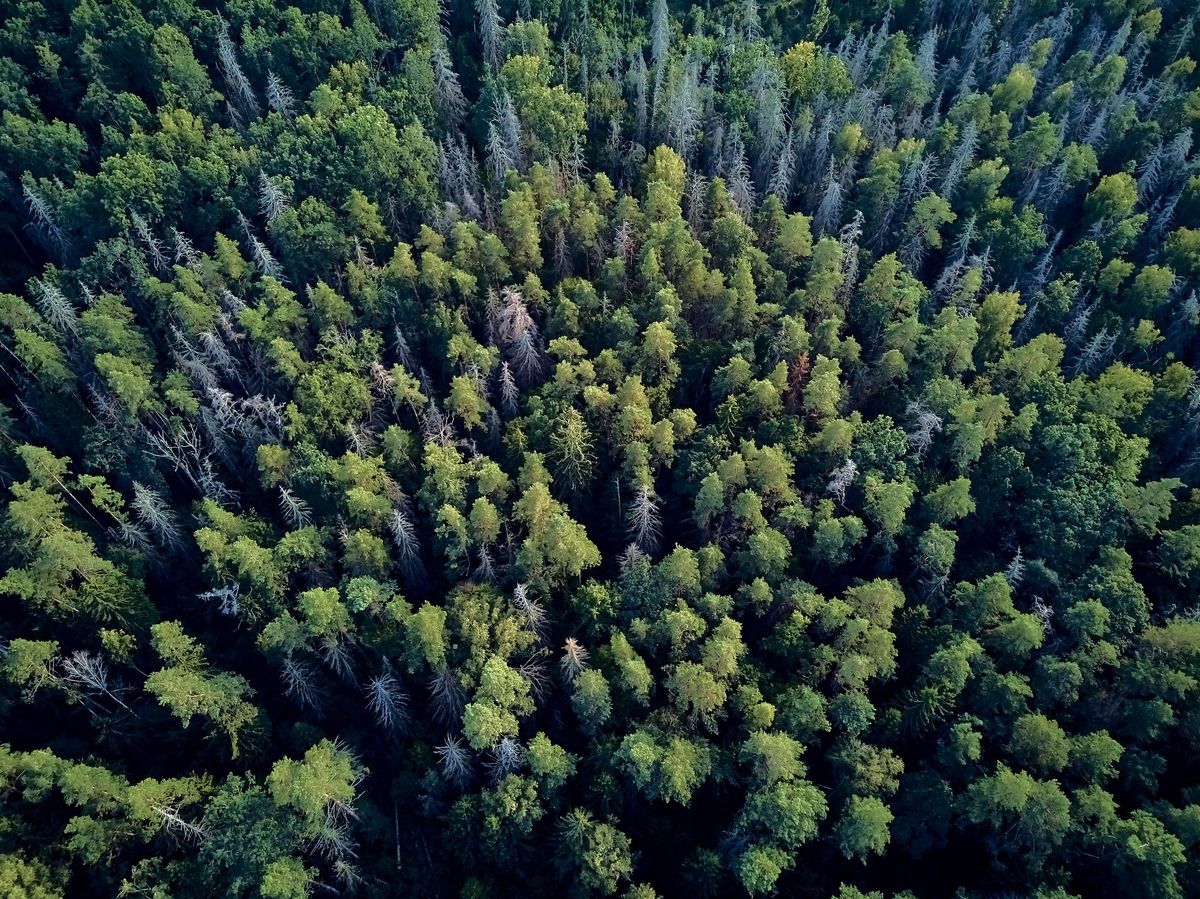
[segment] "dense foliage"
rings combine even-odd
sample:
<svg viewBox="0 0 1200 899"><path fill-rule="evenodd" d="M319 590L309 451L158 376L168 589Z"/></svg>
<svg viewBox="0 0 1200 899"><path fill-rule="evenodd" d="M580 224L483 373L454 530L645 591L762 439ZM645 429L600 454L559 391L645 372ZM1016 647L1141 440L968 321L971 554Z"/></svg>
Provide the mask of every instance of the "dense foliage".
<svg viewBox="0 0 1200 899"><path fill-rule="evenodd" d="M1179 0L1053 0L641 3L589 0L0 0L0 894L17 897L624 896L986 897L1200 895L1200 199L1197 5Z"/></svg>

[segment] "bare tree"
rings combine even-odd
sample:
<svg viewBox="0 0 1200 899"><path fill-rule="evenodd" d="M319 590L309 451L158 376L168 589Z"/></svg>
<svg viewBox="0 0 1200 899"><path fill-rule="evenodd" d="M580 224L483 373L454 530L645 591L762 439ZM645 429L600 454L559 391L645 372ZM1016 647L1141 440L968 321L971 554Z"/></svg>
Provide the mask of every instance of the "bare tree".
<svg viewBox="0 0 1200 899"><path fill-rule="evenodd" d="M280 497L279 503L282 514L286 517L293 528L302 528L307 526L311 519L311 510L307 503L300 497L296 495L284 485L279 485Z"/></svg>
<svg viewBox="0 0 1200 899"><path fill-rule="evenodd" d="M1043 598L1039 596L1035 596L1032 603L1031 612L1038 620L1042 628L1044 633L1049 633L1052 627L1052 620L1054 613L1054 609L1045 602Z"/></svg>
<svg viewBox="0 0 1200 899"><path fill-rule="evenodd" d="M757 184L766 187L774 172L779 152L784 142L786 129L783 102L784 90L778 71L762 56L751 79L751 86L756 102L755 134L757 147L755 172Z"/></svg>
<svg viewBox="0 0 1200 899"><path fill-rule="evenodd" d="M257 237L249 220L239 211L237 217L244 237L250 249L251 256L256 266L263 275L271 277L282 283L286 283L282 267L274 257L267 246Z"/></svg>
<svg viewBox="0 0 1200 899"><path fill-rule="evenodd" d="M74 307L57 285L43 278L30 280L31 293L39 310L46 320L59 331L73 336L77 333L78 317Z"/></svg>
<svg viewBox="0 0 1200 899"><path fill-rule="evenodd" d="M159 803L154 803L149 807L159 818L162 828L179 835L188 842L197 843L203 842L208 833L203 826L184 819L176 806Z"/></svg>
<svg viewBox="0 0 1200 899"><path fill-rule="evenodd" d="M509 143L503 137L500 129L495 121L488 123L488 134L485 149L486 160L489 173L496 184L501 184L507 172L517 169L517 160L511 150Z"/></svg>
<svg viewBox="0 0 1200 899"><path fill-rule="evenodd" d="M203 601L217 603L219 612L223 615L234 617L238 614L240 607L240 584L235 581L197 595L199 599Z"/></svg>
<svg viewBox="0 0 1200 899"><path fill-rule="evenodd" d="M260 170L258 181L259 203L260 211L268 225L280 214L289 208L289 203L285 193L264 171Z"/></svg>
<svg viewBox="0 0 1200 899"><path fill-rule="evenodd" d="M126 703L118 696L110 682L107 665L101 655L84 651L76 651L57 661L58 675L62 681L78 689L90 694L106 696L127 711L132 711Z"/></svg>
<svg viewBox="0 0 1200 899"><path fill-rule="evenodd" d="M240 64L235 46L229 33L228 24L222 19L220 23L217 37L218 43L218 67L232 96L241 112L251 118L257 118L261 111L256 95Z"/></svg>
<svg viewBox="0 0 1200 899"><path fill-rule="evenodd" d="M1084 346L1079 355L1073 368L1073 374L1093 374L1108 362L1116 345L1117 335L1110 332L1106 326L1100 329Z"/></svg>
<svg viewBox="0 0 1200 899"><path fill-rule="evenodd" d="M311 669L301 661L296 659L290 653L283 659L281 675L283 681L285 693L303 707L318 711L320 707L320 697L313 683Z"/></svg>
<svg viewBox="0 0 1200 899"><path fill-rule="evenodd" d="M389 527L393 542L398 552L402 571L408 580L419 579L424 570L420 558L419 538L408 514L403 507L398 506L393 509Z"/></svg>
<svg viewBox="0 0 1200 899"><path fill-rule="evenodd" d="M661 67L669 52L670 44L670 23L666 0L654 0L651 12L650 34L651 56L654 66Z"/></svg>
<svg viewBox="0 0 1200 899"><path fill-rule="evenodd" d="M969 120L963 129L961 135L952 155L951 160L940 186L939 193L948 201L952 201L963 176L973 160L978 146L978 126L974 120Z"/></svg>
<svg viewBox="0 0 1200 899"><path fill-rule="evenodd" d="M632 63L629 70L629 78L634 95L633 107L634 111L635 139L639 144L645 145L649 121L649 85L647 68L643 54L639 51L635 51L632 55Z"/></svg>
<svg viewBox="0 0 1200 899"><path fill-rule="evenodd" d="M332 636L325 636L319 643L318 650L324 663L339 679L348 684L352 684L355 680L354 662L350 649L350 640Z"/></svg>
<svg viewBox="0 0 1200 899"><path fill-rule="evenodd" d="M494 72L499 68L501 52L501 44L503 36L503 24L496 0L475 0L475 6L479 31L485 59Z"/></svg>
<svg viewBox="0 0 1200 899"><path fill-rule="evenodd" d="M819 205L814 215L813 224L816 231L822 235L829 235L841 228L843 197L843 191L839 181L835 176L831 165L826 178L826 185Z"/></svg>
<svg viewBox="0 0 1200 899"><path fill-rule="evenodd" d="M162 243L153 232L144 218L134 210L129 210L129 216L135 232L144 248L148 259L156 272L161 273L166 272L168 267Z"/></svg>
<svg viewBox="0 0 1200 899"><path fill-rule="evenodd" d="M173 259L174 263L182 263L189 268L193 268L199 263L199 255L188 237L177 229L172 228Z"/></svg>
<svg viewBox="0 0 1200 899"><path fill-rule="evenodd" d="M462 714L465 701L463 690L456 672L448 667L443 667L430 678L429 688L432 711L435 719L446 727L458 722Z"/></svg>
<svg viewBox="0 0 1200 899"><path fill-rule="evenodd" d="M795 177L796 153L794 142L794 132L793 128L788 128L774 166L767 190L778 197L786 205L791 198Z"/></svg>
<svg viewBox="0 0 1200 899"><path fill-rule="evenodd" d="M33 185L31 179L27 178L22 180L22 190L26 205L32 218L30 225L37 234L47 249L54 251L63 262L69 249L69 242L63 229L59 224L53 207Z"/></svg>
<svg viewBox="0 0 1200 899"><path fill-rule="evenodd" d="M466 100L462 92L458 77L453 67L449 52L442 41L432 51L432 59L435 80L434 105L439 115L448 124L455 125L461 120L466 108Z"/></svg>
<svg viewBox="0 0 1200 899"><path fill-rule="evenodd" d="M755 206L755 193L746 156L745 148L738 126L731 129L725 153L725 164L724 171L732 201L744 218L749 218Z"/></svg>
<svg viewBox="0 0 1200 899"><path fill-rule="evenodd" d="M528 659L520 663L518 667L518 673L529 682L532 694L538 702L544 702L550 691L551 685L550 681L546 674L546 658L550 651L546 647L542 647Z"/></svg>
<svg viewBox="0 0 1200 899"><path fill-rule="evenodd" d="M513 606L525 619L531 630L541 639L545 639L545 629L548 623L545 609L538 601L529 595L528 585L521 583L514 588L511 600Z"/></svg>
<svg viewBox="0 0 1200 899"><path fill-rule="evenodd" d="M501 361L498 376L500 396L506 414L512 416L517 413L520 392L508 361Z"/></svg>
<svg viewBox="0 0 1200 899"><path fill-rule="evenodd" d="M627 528L633 542L645 553L653 552L657 546L661 533L661 522L658 505L650 487L644 485L638 489L627 513Z"/></svg>
<svg viewBox="0 0 1200 899"><path fill-rule="evenodd" d="M747 43L752 43L762 38L762 27L758 0L743 0L742 11L742 38Z"/></svg>
<svg viewBox="0 0 1200 899"><path fill-rule="evenodd" d="M441 763L443 775L448 782L460 788L470 781L471 775L471 761L469 751L459 737L448 735L443 743L436 747L434 751Z"/></svg>
<svg viewBox="0 0 1200 899"><path fill-rule="evenodd" d="M1004 573L1005 578L1011 587L1017 587L1021 582L1024 576L1025 568L1025 564L1021 548L1018 547L1014 556Z"/></svg>
<svg viewBox="0 0 1200 899"><path fill-rule="evenodd" d="M521 769L525 764L525 752L521 744L511 737L505 735L491 751L492 757L486 765L493 779L497 783L509 775Z"/></svg>
<svg viewBox="0 0 1200 899"><path fill-rule="evenodd" d="M563 652L560 662L560 668L564 677L568 681L572 681L588 667L589 652L573 637L567 637L563 646Z"/></svg>
<svg viewBox="0 0 1200 899"><path fill-rule="evenodd" d="M290 88L272 71L268 71L266 94L268 105L271 110L289 119L295 116L295 103L294 96Z"/></svg>
<svg viewBox="0 0 1200 899"><path fill-rule="evenodd" d="M168 501L155 491L134 480L133 484L134 496L132 505L140 520L150 529L161 544L172 550L178 550L183 544L182 530L178 522L178 517Z"/></svg>
<svg viewBox="0 0 1200 899"><path fill-rule="evenodd" d="M858 473L858 466L853 460L848 459L835 470L826 486L826 492L835 497L839 505L844 505L846 491L856 478Z"/></svg>
<svg viewBox="0 0 1200 899"><path fill-rule="evenodd" d="M392 674L389 666L387 670L371 678L365 688L368 706L380 727L389 734L395 734L404 728L408 721L407 697L398 679Z"/></svg>
<svg viewBox="0 0 1200 899"><path fill-rule="evenodd" d="M516 376L528 384L538 377L542 372L541 341L538 327L524 302L520 291L514 287L507 287L502 293L502 302L493 309L492 327L498 341L504 349L511 363L512 369Z"/></svg>
<svg viewBox="0 0 1200 899"><path fill-rule="evenodd" d="M941 431L943 426L942 419L936 414L918 401L911 401L906 408L906 414L911 423L907 435L910 448L920 458L924 457L933 441L933 435Z"/></svg>
<svg viewBox="0 0 1200 899"><path fill-rule="evenodd" d="M839 242L842 253L842 284L838 287L837 296L839 302L844 308L848 303L857 283L859 263L859 242L862 236L864 221L864 217L861 211L855 210L853 217L839 232Z"/></svg>
<svg viewBox="0 0 1200 899"><path fill-rule="evenodd" d="M507 151L507 157L512 160L512 167L524 171L524 159L522 149L522 130L515 106L507 90L502 85L498 92L492 120Z"/></svg>

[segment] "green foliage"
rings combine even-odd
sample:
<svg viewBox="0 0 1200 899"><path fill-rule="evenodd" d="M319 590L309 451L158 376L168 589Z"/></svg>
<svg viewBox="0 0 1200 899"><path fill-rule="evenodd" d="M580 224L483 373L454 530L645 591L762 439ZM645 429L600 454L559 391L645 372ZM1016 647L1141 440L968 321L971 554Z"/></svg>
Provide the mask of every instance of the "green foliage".
<svg viewBox="0 0 1200 899"><path fill-rule="evenodd" d="M463 716L463 731L471 745L478 750L493 746L504 736L515 736L518 729L517 716L532 713L533 707L528 681L510 667L500 657L491 657L483 667L475 699L466 705Z"/></svg>
<svg viewBox="0 0 1200 899"><path fill-rule="evenodd" d="M889 825L893 822L893 815L886 805L877 798L853 796L836 827L836 837L842 853L848 858L855 858L865 862L868 855L883 853L890 841Z"/></svg>
<svg viewBox="0 0 1200 899"><path fill-rule="evenodd" d="M0 733L0 895L296 898L310 895L653 896L1187 896L1200 893L1200 802L1192 748L1200 737L1200 465L1197 460L1200 293L1200 84L1189 4L996 2L974 10L915 3L307 2L5 4L0 27Z"/></svg>
<svg viewBox="0 0 1200 899"><path fill-rule="evenodd" d="M258 709L246 700L253 696L254 691L242 676L226 672L209 672L205 663L203 649L194 639L183 632L178 622L167 621L151 627L151 642L167 666L147 675L144 688L187 727L195 715L203 716L228 737L233 755L238 755L238 740L240 732L254 722L259 713Z"/></svg>

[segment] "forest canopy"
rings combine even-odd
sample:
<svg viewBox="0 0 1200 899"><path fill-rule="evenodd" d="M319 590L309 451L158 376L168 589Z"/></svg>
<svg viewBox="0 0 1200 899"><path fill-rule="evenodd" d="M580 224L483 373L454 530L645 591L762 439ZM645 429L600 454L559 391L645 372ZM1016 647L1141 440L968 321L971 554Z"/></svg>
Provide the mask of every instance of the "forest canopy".
<svg viewBox="0 0 1200 899"><path fill-rule="evenodd" d="M819 899L1200 896L1200 450L1200 7L1182 0L736 0L470 0L0 0L0 895L16 897L685 897L782 895Z"/></svg>

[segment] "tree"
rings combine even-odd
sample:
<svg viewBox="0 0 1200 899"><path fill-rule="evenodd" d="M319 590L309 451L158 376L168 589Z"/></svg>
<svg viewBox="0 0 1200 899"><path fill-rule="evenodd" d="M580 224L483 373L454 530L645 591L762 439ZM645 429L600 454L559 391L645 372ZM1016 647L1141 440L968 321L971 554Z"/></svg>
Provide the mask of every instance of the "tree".
<svg viewBox="0 0 1200 899"><path fill-rule="evenodd" d="M571 407L558 420L555 433L552 438L556 479L571 492L579 492L591 479L591 469L595 462L592 452L592 440L590 431L582 415Z"/></svg>
<svg viewBox="0 0 1200 899"><path fill-rule="evenodd" d="M1034 861L1044 859L1065 837L1069 821L1070 802L1055 781L1040 781L1025 772L1014 772L1001 765L994 774L977 781L969 788L966 801L966 814L973 823L986 825L997 834L1004 827L1006 843L996 849L1008 852L1027 852Z"/></svg>
<svg viewBox="0 0 1200 899"><path fill-rule="evenodd" d="M493 656L484 664L475 698L466 705L463 715L463 731L472 747L478 751L493 746L504 736L516 736L518 729L517 716L531 713L534 707L530 694L530 684L521 674L507 665L503 659Z"/></svg>
<svg viewBox="0 0 1200 899"><path fill-rule="evenodd" d="M938 248L942 246L941 227L956 221L957 217L946 200L935 193L931 192L916 202L913 208L913 213L906 227L906 241L903 252L905 262L911 269L920 269L928 248Z"/></svg>
<svg viewBox="0 0 1200 899"><path fill-rule="evenodd" d="M805 768L799 757L803 751L803 745L788 734L757 731L750 735L740 749L739 756L743 763L751 765L759 782L768 787L780 780L791 780L805 775Z"/></svg>
<svg viewBox="0 0 1200 899"><path fill-rule="evenodd" d="M0 857L0 887L4 888L5 894L18 899L56 899L64 894L47 867L35 859L26 861L15 855L6 854Z"/></svg>
<svg viewBox="0 0 1200 899"><path fill-rule="evenodd" d="M585 732L595 732L612 716L612 701L607 680L601 672L595 669L582 671L574 681L572 700L572 705Z"/></svg>
<svg viewBox="0 0 1200 899"><path fill-rule="evenodd" d="M853 796L836 826L836 838L843 855L849 858L856 858L864 862L869 854L882 854L890 841L889 826L895 818L886 805L877 798Z"/></svg>
<svg viewBox="0 0 1200 899"><path fill-rule="evenodd" d="M560 820L558 830L559 849L557 858L560 865L572 872L584 889L606 895L615 893L620 882L632 878L633 864L630 838L609 823L596 822L586 810L574 809Z"/></svg>
<svg viewBox="0 0 1200 899"><path fill-rule="evenodd" d="M1029 65L1019 63L1012 68L1007 77L992 90L992 107L1007 113L1012 113L1025 105L1032 98L1036 84L1036 76Z"/></svg>
<svg viewBox="0 0 1200 899"><path fill-rule="evenodd" d="M827 814L827 803L820 791L805 781L778 783L769 788L755 792L748 796L738 819L739 826L765 842L757 844L752 843L738 861L739 876L748 890L763 892L772 888L782 871L793 863L795 850L816 836L818 824Z"/></svg>
<svg viewBox="0 0 1200 899"><path fill-rule="evenodd" d="M786 269L795 265L798 261L811 256L813 244L810 219L798 212L787 216L774 240L773 253L774 259L780 267Z"/></svg>
<svg viewBox="0 0 1200 899"><path fill-rule="evenodd" d="M1102 177L1096 187L1085 198L1085 209L1090 222L1116 222L1129 216L1136 205L1137 200L1136 183L1126 172Z"/></svg>
<svg viewBox="0 0 1200 899"><path fill-rule="evenodd" d="M840 379L841 367L839 359L818 355L813 367L809 382L803 393L805 408L819 420L826 420L836 415L841 401L842 388Z"/></svg>
<svg viewBox="0 0 1200 899"><path fill-rule="evenodd" d="M502 203L502 218L505 223L505 242L515 266L520 270L531 272L539 270L543 264L540 246L537 209L534 203L532 194L527 188L509 192Z"/></svg>
<svg viewBox="0 0 1200 899"><path fill-rule="evenodd" d="M1037 773L1049 773L1061 770L1068 763L1069 749L1067 735L1058 724L1042 715L1024 715L1015 722L1009 748L1011 755L1024 767Z"/></svg>
<svg viewBox="0 0 1200 899"><path fill-rule="evenodd" d="M145 689L152 694L187 727L195 715L203 716L228 737L233 757L238 755L239 736L259 715L258 709L246 700L255 693L243 677L226 672L210 673L206 668L203 652L194 639L185 634L178 622L167 621L154 625L151 630L153 646L167 666L146 677Z"/></svg>
<svg viewBox="0 0 1200 899"><path fill-rule="evenodd" d="M551 70L547 60L539 56L521 54L509 56L501 66L500 75L515 104L517 113L533 134L536 147L553 158L562 159L570 152L579 134L585 127L585 103L582 97L567 90L563 85L550 85Z"/></svg>
<svg viewBox="0 0 1200 899"><path fill-rule="evenodd" d="M712 761L710 750L703 742L676 738L664 740L649 731L638 730L623 738L618 755L618 761L633 783L648 798L654 798L687 806L698 788L711 773Z"/></svg>
<svg viewBox="0 0 1200 899"><path fill-rule="evenodd" d="M958 478L941 485L927 495L924 501L925 507L931 518L939 524L946 524L969 515L975 511L975 503L970 494L970 481L966 478Z"/></svg>
<svg viewBox="0 0 1200 899"><path fill-rule="evenodd" d="M357 788L366 773L349 752L328 740L322 740L308 749L300 762L286 757L274 764L267 779L267 786L274 801L279 805L293 808L299 816L306 836L315 837L327 828L354 815L354 803L358 793ZM291 879L299 873L292 868Z"/></svg>

